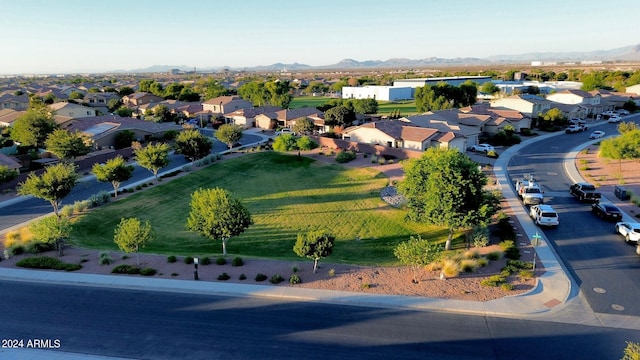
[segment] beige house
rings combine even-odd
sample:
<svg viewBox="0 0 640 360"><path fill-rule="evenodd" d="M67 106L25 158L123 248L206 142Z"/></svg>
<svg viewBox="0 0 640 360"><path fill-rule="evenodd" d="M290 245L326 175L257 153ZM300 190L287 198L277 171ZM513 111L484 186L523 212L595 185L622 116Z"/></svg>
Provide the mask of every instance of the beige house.
<svg viewBox="0 0 640 360"><path fill-rule="evenodd" d="M238 96L221 96L206 101L202 104L203 106L203 111L207 111L216 114L226 114L241 109L249 109L253 108L253 104L251 102L244 100Z"/></svg>
<svg viewBox="0 0 640 360"><path fill-rule="evenodd" d="M65 102L60 102L49 105L49 108L58 116L72 118L78 118L91 117L96 116L96 112L93 108L77 104Z"/></svg>
<svg viewBox="0 0 640 360"><path fill-rule="evenodd" d="M146 104L155 103L160 102L164 100L164 98L145 92L137 92L126 96L122 98L123 104L124 104L130 107L140 106Z"/></svg>
<svg viewBox="0 0 640 360"><path fill-rule="evenodd" d="M277 118L276 112L282 110L282 108L271 106L263 107L245 109L239 109L224 115L226 121L224 122L242 126L246 128L259 127L266 129L273 129L271 120ZM263 122L265 126L261 127L257 119L259 115L265 115L262 119L266 118L267 120Z"/></svg>
<svg viewBox="0 0 640 360"><path fill-rule="evenodd" d="M466 118L462 123L458 121L457 115L457 110L450 111L445 110L443 111L437 111L433 113L427 113L420 115L415 115L407 117L406 120L415 125L424 128L432 128L444 133L453 133L462 138L464 142L461 147L462 150L477 143L480 136L483 133L484 123L480 126L479 121L473 121L469 118Z"/></svg>
<svg viewBox="0 0 640 360"><path fill-rule="evenodd" d="M319 126L324 127L324 113L316 108L310 107L303 107L305 108L289 109L284 109L276 112L276 118L278 126L288 128L292 128L295 124L296 120L304 118L308 118L312 120L317 127Z"/></svg>
<svg viewBox="0 0 640 360"><path fill-rule="evenodd" d="M614 92L606 90L595 90L591 93L598 93L602 98L603 109L606 111L609 110L613 110L623 108L625 103L630 100L635 102L637 106L640 105L640 95L633 93L628 93Z"/></svg>
<svg viewBox="0 0 640 360"><path fill-rule="evenodd" d="M524 94L520 95L515 95L490 101L491 107L497 107L515 110L532 119L537 118L540 113L544 114L553 107L550 101L535 95Z"/></svg>
<svg viewBox="0 0 640 360"><path fill-rule="evenodd" d="M398 148L410 150L423 151L431 147L456 148L463 152L465 148L465 140L460 134L456 134L452 132L442 132L436 129L419 127L405 121L399 120L386 120L367 123L362 125L351 127L344 130L342 136L344 140L365 144L380 145L392 148Z"/></svg>
<svg viewBox="0 0 640 360"><path fill-rule="evenodd" d="M0 153L0 165L4 166L8 166L9 170L14 170L18 172L19 173L21 167L22 167L21 163L11 156L7 155L3 153Z"/></svg>
<svg viewBox="0 0 640 360"><path fill-rule="evenodd" d="M564 113L569 117L575 117L586 118L603 112L603 107L601 102L602 96L597 92L588 92L581 90L569 89L547 95L546 99L558 104L573 105L577 105L577 107L573 107L570 113ZM555 105L551 105L552 108L556 107L562 110L562 107Z"/></svg>
<svg viewBox="0 0 640 360"><path fill-rule="evenodd" d="M24 111L28 109L29 105L29 96L25 94L23 95L4 94L0 96L0 110L7 109L11 109L17 111Z"/></svg>
<svg viewBox="0 0 640 360"><path fill-rule="evenodd" d="M17 118L25 114L27 112L25 111L18 111L11 109L3 109L1 110L0 111L0 127L10 127L14 123Z"/></svg>
<svg viewBox="0 0 640 360"><path fill-rule="evenodd" d="M484 123L483 131L488 134L494 134L501 130L508 125L512 125L516 133L520 133L524 128L531 129L531 118L525 116L518 111L510 109L494 107L490 107L489 104L483 103L461 108L459 110L464 113L470 113L482 115L490 115L490 119Z"/></svg>

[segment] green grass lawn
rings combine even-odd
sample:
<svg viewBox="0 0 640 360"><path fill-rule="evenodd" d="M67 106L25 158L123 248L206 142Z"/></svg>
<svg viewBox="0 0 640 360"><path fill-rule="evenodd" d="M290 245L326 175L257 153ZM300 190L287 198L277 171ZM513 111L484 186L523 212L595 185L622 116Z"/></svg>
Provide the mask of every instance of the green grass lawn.
<svg viewBox="0 0 640 360"><path fill-rule="evenodd" d="M396 110L400 110L401 115L404 116L413 115L418 113L416 109L415 101L399 101L395 102L385 101L378 101L379 106L378 111L378 115L387 115ZM316 107L322 105L333 98L323 97L303 96L305 97L294 97L290 104L290 108L292 109L304 107Z"/></svg>
<svg viewBox="0 0 640 360"><path fill-rule="evenodd" d="M380 199L379 192L389 181L382 173L370 168L355 169L321 163L309 158L271 152L258 152L216 163L210 166L98 208L79 218L75 223L70 243L80 246L108 250L118 249L113 241L114 230L121 218L136 217L142 220L149 220L156 234L156 239L144 248L143 252L183 255L213 255L221 253L221 244L186 230L185 226L189 211L190 196L196 189L218 187L227 189L243 202L252 214L254 222L243 234L228 241L227 250L230 255L288 260L299 259L292 250L297 234L313 229L326 228L337 237L333 254L328 261L339 263L391 265L398 263L392 252L398 243L409 239L410 235L421 234L423 238L444 240L446 233L444 229L405 221L406 211L389 206Z"/></svg>
<svg viewBox="0 0 640 360"><path fill-rule="evenodd" d="M307 107L311 107L315 108L323 104L332 99L333 98L327 97L302 96L300 97L294 97L289 105L289 108L292 109Z"/></svg>

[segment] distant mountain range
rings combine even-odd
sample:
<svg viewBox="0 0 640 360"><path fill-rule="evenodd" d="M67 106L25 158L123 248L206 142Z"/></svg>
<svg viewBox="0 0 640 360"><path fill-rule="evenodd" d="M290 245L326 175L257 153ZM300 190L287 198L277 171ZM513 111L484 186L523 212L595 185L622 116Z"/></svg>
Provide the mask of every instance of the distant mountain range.
<svg viewBox="0 0 640 360"><path fill-rule="evenodd" d="M532 53L513 55L497 55L485 58L454 58L450 59L435 57L420 59L394 58L386 60L372 60L360 61L352 59L344 59L335 64L319 66L313 66L296 63L289 64L279 63L264 66L244 67L239 68L227 66L202 68L196 68L185 65L154 65L143 69L117 70L112 72L142 73L149 72L167 72L173 69L184 71L219 71L224 69L235 70L260 71L274 71L287 70L291 71L321 69L362 69L385 68L415 68L433 66L447 66L505 64L528 64L534 61L551 62L577 62L600 61L608 62L615 61L627 61L640 62L640 44L607 50L599 50L583 52L558 52Z"/></svg>

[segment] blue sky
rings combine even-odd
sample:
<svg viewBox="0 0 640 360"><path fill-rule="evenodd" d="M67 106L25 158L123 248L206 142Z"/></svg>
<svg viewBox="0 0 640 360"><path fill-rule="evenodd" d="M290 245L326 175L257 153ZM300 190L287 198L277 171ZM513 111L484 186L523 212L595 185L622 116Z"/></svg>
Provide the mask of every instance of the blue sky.
<svg viewBox="0 0 640 360"><path fill-rule="evenodd" d="M495 55L546 52L606 50L640 43L637 18L640 13L640 1L550 0L525 1L501 0L329 0L317 1L295 0L244 0L228 1L206 0L56 0L0 0L2 19L0 23L0 74L85 72L143 68L153 65L185 65L199 68L224 66L241 67L294 62L316 66L334 64L347 57L359 61L398 58L420 59L425 58L486 57Z"/></svg>

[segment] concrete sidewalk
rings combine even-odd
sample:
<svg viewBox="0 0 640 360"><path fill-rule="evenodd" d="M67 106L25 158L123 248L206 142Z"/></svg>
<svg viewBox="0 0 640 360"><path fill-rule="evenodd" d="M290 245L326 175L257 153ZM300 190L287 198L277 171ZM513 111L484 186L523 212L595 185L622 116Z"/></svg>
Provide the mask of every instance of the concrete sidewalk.
<svg viewBox="0 0 640 360"><path fill-rule="evenodd" d="M38 282L86 286L169 292L178 292L230 296L243 296L260 297L286 301L308 301L346 305L457 313L514 318L523 318L568 323L634 329L640 329L640 317L594 314L582 296L576 283L570 276L545 237L542 233L542 238L536 248L537 255L545 269L545 273L537 279L536 287L528 293L484 302L479 302L418 297L345 292L309 289L286 286L250 285L241 284L119 276L85 274L0 268L0 279L17 281ZM506 166L511 156L529 143L542 139L560 135L559 132L536 137L505 150L495 162L494 172L504 196L509 202L525 233L520 235L518 241L522 242L532 238L539 231L524 210L516 196L507 177ZM569 162L574 159L577 152L571 152L564 161ZM573 179L575 174L569 173Z"/></svg>

